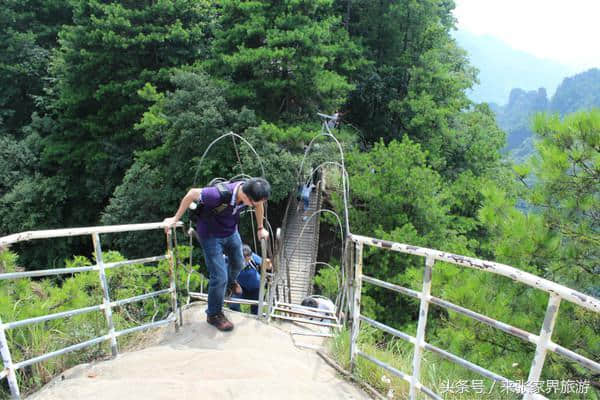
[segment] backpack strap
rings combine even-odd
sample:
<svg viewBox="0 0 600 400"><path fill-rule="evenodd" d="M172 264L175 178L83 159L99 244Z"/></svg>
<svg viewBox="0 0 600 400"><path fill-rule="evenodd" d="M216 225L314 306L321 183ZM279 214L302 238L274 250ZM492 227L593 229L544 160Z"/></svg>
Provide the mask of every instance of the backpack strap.
<svg viewBox="0 0 600 400"><path fill-rule="evenodd" d="M206 218L211 216L215 216L220 214L228 207L230 202L233 195L232 191L228 189L227 182L220 182L213 185L218 190L219 194L219 204L211 209L207 208L200 202L198 203L196 208L190 211L190 217L193 222L198 224L198 219L202 218Z"/></svg>
<svg viewBox="0 0 600 400"><path fill-rule="evenodd" d="M251 258L247 266L244 267L247 268L253 269L258 271L258 266L251 257Z"/></svg>
<svg viewBox="0 0 600 400"><path fill-rule="evenodd" d="M221 213L228 207L232 197L233 193L229 189L225 183L217 183L215 186L219 192L221 204L213 208L210 212L214 215L217 215Z"/></svg>

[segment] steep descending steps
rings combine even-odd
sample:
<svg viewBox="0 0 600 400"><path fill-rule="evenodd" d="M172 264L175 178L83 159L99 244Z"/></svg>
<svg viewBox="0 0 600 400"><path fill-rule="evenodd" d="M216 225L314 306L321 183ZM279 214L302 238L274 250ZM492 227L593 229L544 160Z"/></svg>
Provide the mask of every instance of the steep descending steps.
<svg viewBox="0 0 600 400"><path fill-rule="evenodd" d="M184 313L184 325L179 333L174 333L171 326L160 330L156 335L163 334L158 344L144 349L119 355L116 359L81 365L68 371L29 398L33 400L45 399L50 400L95 399L100 400L125 399L129 400L164 399L241 399L245 400L282 399L326 399L365 399L369 398L364 392L338 377L335 370L327 364L314 352L297 348L285 328L298 329L291 324L283 322L266 325L250 315L228 311L227 315L236 325L232 332L221 333L205 322L204 307L195 306Z"/></svg>
<svg viewBox="0 0 600 400"><path fill-rule="evenodd" d="M311 193L309 210L304 212L298 210L297 204L293 204L288 211L287 222L285 227L284 248L284 258L287 262L285 266L289 269L291 296L291 303L299 304L305 296L312 294L312 289L319 238L319 216L303 221L303 216L309 217L317 210L321 208L322 203L321 186L320 181Z"/></svg>

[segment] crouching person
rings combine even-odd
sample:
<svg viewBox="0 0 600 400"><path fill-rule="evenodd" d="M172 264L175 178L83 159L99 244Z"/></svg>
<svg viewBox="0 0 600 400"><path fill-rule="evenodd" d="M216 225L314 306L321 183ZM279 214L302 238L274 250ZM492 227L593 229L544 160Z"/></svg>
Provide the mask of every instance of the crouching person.
<svg viewBox="0 0 600 400"><path fill-rule="evenodd" d="M334 316L335 314L336 308L333 302L329 299L325 297L321 296L309 296L302 299L301 306L313 308L320 310L327 311L333 313L333 315L327 314L329 316ZM320 319L320 321L325 322L332 322L328 319ZM317 318L309 318L313 320Z"/></svg>
<svg viewBox="0 0 600 400"><path fill-rule="evenodd" d="M263 262L262 258L252 251L249 245L244 244L242 250L245 265L237 277L237 281L242 290L242 294L233 294L231 298L237 298L249 300L259 300L260 284L261 277L260 272ZM240 304L230 304L229 308L236 311L241 311ZM258 305L251 305L251 314L258 315ZM271 269L271 264L268 258L264 260L265 262L265 270L268 271Z"/></svg>

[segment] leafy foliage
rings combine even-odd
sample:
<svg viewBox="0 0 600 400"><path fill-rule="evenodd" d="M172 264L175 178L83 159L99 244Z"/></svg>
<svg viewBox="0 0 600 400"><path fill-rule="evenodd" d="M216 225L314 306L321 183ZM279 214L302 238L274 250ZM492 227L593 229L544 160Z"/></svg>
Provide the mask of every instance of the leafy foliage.
<svg viewBox="0 0 600 400"><path fill-rule="evenodd" d="M426 154L418 145L406 137L401 142L393 141L388 144L378 143L368 152L351 152L347 158L347 167L350 175L351 199L350 225L355 233L391 241L458 252L462 254L468 253L469 241L454 230L452 225L453 219L450 213L451 197L449 188L444 186L440 175L426 163ZM421 278L413 276L423 267L419 259L388 252L365 249L364 274L393 283L411 286ZM416 315L415 302L411 299L394 295L391 291L368 285L363 296L363 305L366 315L371 315L381 321L397 326L410 322ZM340 210L342 200L339 195L334 195L332 200Z"/></svg>
<svg viewBox="0 0 600 400"><path fill-rule="evenodd" d="M560 120L558 116L538 115L535 120L535 129L539 136L538 155L526 165L516 169L523 180L530 173L535 175L530 187L525 187L521 194L532 207L525 213L516 208L517 197L497 188L489 188L484 191L485 205L480 211L480 218L492 234L489 246L498 260L597 297L598 275L596 269L598 265L598 222L596 217L598 201L598 138L600 115L597 110L587 113L577 113ZM553 340L572 349L577 349L592 359L597 359L600 352L597 339L600 327L598 317L564 301ZM527 326L530 333L536 330L542 320L542 312L547 301L547 296L532 290L519 290L513 285L512 289L502 285L498 293L511 300L506 316ZM570 377L574 379L589 379L589 373L553 355L545 373L549 378ZM488 303L493 310L500 310L499 299L493 299ZM499 282L494 281L487 284L495 289L499 287ZM579 332L576 339L572 334L573 330ZM537 306L533 309L530 303L522 299L526 299Z"/></svg>
<svg viewBox="0 0 600 400"><path fill-rule="evenodd" d="M241 172L233 170L236 164L236 154L230 150L229 142L225 145L217 145L203 164L199 164L204 149L217 137L231 130L243 131L255 123L254 114L246 109L239 112L229 109L222 95L222 90L213 84L204 73L189 71L178 71L172 75L172 84L176 89L173 93L159 94L153 86L147 86L139 93L147 99L156 101L136 127L150 140L160 144L151 149L139 152L133 165L127 172L121 185L116 188L114 195L102 216L102 221L107 224L133 223L152 220L158 221L174 213L181 198L189 188L196 184L202 186L216 176L231 177ZM155 247L158 242L145 240L138 244L146 249ZM254 167L252 172L256 173L259 169Z"/></svg>
<svg viewBox="0 0 600 400"><path fill-rule="evenodd" d="M32 279L0 280L0 314L3 322L10 322L102 304L103 296L97 272L81 272L60 280L53 278L30 280ZM107 334L106 318L100 310L13 329L6 332L13 360L18 362ZM111 299L123 299L167 288L169 284L168 261L162 261L157 266L133 265L106 271ZM18 376L22 393L26 393L46 383L57 374L74 365L103 357L110 351L106 343L55 358L49 362L43 362L19 371ZM170 296L167 294L147 300L113 308L113 320L117 331L166 318L170 310ZM5 273L20 270L17 254L7 251L0 251L0 272ZM66 261L66 267L71 268L91 265L91 261L84 256L76 256ZM119 338L119 344L122 349L136 344L137 337L128 335ZM116 262L124 259L117 251L106 251L103 255L105 262ZM184 287L187 277L184 270L180 268L177 275L177 287ZM198 290L200 283L199 276L195 273L190 280L190 290ZM188 257L190 249L183 246L177 249L180 257Z"/></svg>
<svg viewBox="0 0 600 400"><path fill-rule="evenodd" d="M73 205L81 202L87 205L85 210L77 207L81 215L70 215L67 220L69 224L96 223L99 213L122 178L123 173L131 165L133 152L146 146L144 138L131 129L141 116L148 104L136 94L148 81L163 89L168 85L169 71L175 67L193 62L206 51L205 37L210 18L210 8L207 2L184 0L171 1L109 2L91 0L76 4L73 17L74 25L65 26L59 34L60 47L55 54L51 64L52 79L50 109L58 122L57 129L44 137L43 165L47 170L69 178L69 198L65 208L66 215Z"/></svg>
<svg viewBox="0 0 600 400"><path fill-rule="evenodd" d="M21 179L23 175L29 175L33 167L38 163L35 155L24 142L19 142L7 135L5 136L0 136L0 198Z"/></svg>
<svg viewBox="0 0 600 400"><path fill-rule="evenodd" d="M43 94L43 86L51 50L56 46L58 32L62 25L71 22L72 7L70 0L5 0L0 11L0 86L3 90L0 94L0 120L4 119L7 131L12 134L18 136L21 128L29 122L35 106L35 99Z"/></svg>
<svg viewBox="0 0 600 400"><path fill-rule="evenodd" d="M319 288L319 294L330 299L336 299L341 293L343 287L342 284L341 274L339 265L335 265L330 268L326 266L320 268L315 276L315 286Z"/></svg>
<svg viewBox="0 0 600 400"><path fill-rule="evenodd" d="M540 139L537 149L539 155L531 159L531 171L535 177L535 183L528 199L534 207L538 208L548 230L560 238L560 268L569 265L566 271L557 273L570 285L589 290L600 285L598 278L600 259L600 108L589 112L582 112L567 116L562 122L558 116L538 115L535 120L534 128Z"/></svg>
<svg viewBox="0 0 600 400"><path fill-rule="evenodd" d="M447 115L469 105L462 90L471 84L474 76L464 57L448 34L454 23L450 13L453 6L451 2L434 0L418 2L408 0L389 2L352 1L348 27L351 37L355 37L364 44L365 52L370 63L361 72L358 84L349 101L349 119L365 131L365 137L370 143L381 137L386 139L399 138L405 133L422 138L419 126L425 124L428 130L444 127L436 124ZM430 117L417 115L426 104L428 112L437 114Z"/></svg>
<svg viewBox="0 0 600 400"><path fill-rule="evenodd" d="M539 157L514 169L529 186L516 186L512 172L500 159L505 138L488 106L471 104L464 93L476 80L476 72L451 37L453 0L399 0L379 2L361 0L207 1L190 0L134 1L8 0L0 13L0 82L5 90L0 95L0 233L80 225L111 224L157 221L173 213L187 188L203 186L213 178L264 174L274 186L268 217L275 228L283 218L287 198L315 165L338 159L338 147L324 134L314 141L301 172L300 161L319 126L314 112L341 111L342 123L336 132L344 150L351 183L350 223L354 232L389 240L497 260L598 296L598 111L566 117L537 117L535 127L539 135ZM437 263L433 285L435 295L535 333L539 329L547 299L546 295L484 273ZM526 378L532 347L447 311L432 307L427 340L509 377ZM25 281L12 285L0 283L2 316L20 317L97 302L97 286L83 274L60 281ZM415 331L418 301L365 284L362 313L410 333ZM89 239L68 238L47 244L30 243L15 247L25 268L87 264L88 258L64 259L71 254L91 255ZM598 317L564 304L553 340L598 359ZM423 259L370 249L364 252L366 274L418 290L423 271ZM47 324L57 343L42 328L19 336L46 349L101 330L103 318L82 319L77 332L58 323ZM118 234L107 243L120 253L105 252L111 260L154 254L165 245L162 232L151 235ZM153 267L139 267L134 271L116 270L109 273L116 295L125 297L165 285L165 276L149 274ZM321 259L336 265L337 221L324 216L322 230L332 240L322 240ZM585 372L551 356L545 373L548 377L587 376ZM154 317L155 307L145 304L118 314L120 326ZM325 295L334 297L338 289L334 269L321 269L316 281ZM409 358L382 334L374 334L364 343ZM324 197L335 210L343 208L340 193L333 190ZM231 130L244 139L228 137L214 144L201 163L202 154L215 139ZM241 223L242 235L251 238L250 212ZM338 168L328 166L324 172L330 182L341 176ZM530 95L515 91L515 107L526 103ZM572 105L571 80L560 104ZM55 373L50 368L35 375L40 382ZM547 108L545 92L532 97ZM17 262L5 253L5 271ZM167 312L167 302L158 302L159 314ZM457 370L442 368L451 377ZM514 123L526 123L519 115Z"/></svg>
<svg viewBox="0 0 600 400"><path fill-rule="evenodd" d="M210 74L229 82L227 93L234 106L247 105L268 120L307 118L317 111L332 111L345 102L346 94L353 88L344 75L354 70L362 62L357 45L350 41L346 32L342 28L340 18L334 15L331 0L304 1L285 0L276 2L259 0L245 2L222 0L217 2L220 16L214 42L213 55L208 64Z"/></svg>
<svg viewBox="0 0 600 400"><path fill-rule="evenodd" d="M348 166L351 182L351 196L355 204L350 225L367 228L365 235L383 231L390 232L395 228L409 225L417 229L421 237L439 237L447 222L446 215L448 210L444 203L449 194L443 187L440 176L426 164L426 155L419 145L405 137L402 142L393 141L387 146L380 142L368 153L353 153L348 156Z"/></svg>

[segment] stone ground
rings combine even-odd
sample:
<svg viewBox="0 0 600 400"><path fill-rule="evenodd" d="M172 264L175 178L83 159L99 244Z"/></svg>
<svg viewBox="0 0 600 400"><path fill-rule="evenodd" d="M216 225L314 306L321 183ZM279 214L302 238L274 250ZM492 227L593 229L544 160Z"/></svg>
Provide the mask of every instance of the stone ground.
<svg viewBox="0 0 600 400"><path fill-rule="evenodd" d="M316 346L324 339L304 336L291 337L290 332L304 329L295 324L281 323L264 324L250 315L234 312L226 312L236 327L232 332L220 332L206 323L204 306L194 306L184 312L184 325L177 334L171 326L156 331L150 346L139 350L122 353L115 359L77 366L65 372L29 398L33 400L114 399L136 400L147 399L241 399L246 400L283 399L287 400L298 399L366 399L370 398L362 390L344 379L312 350L297 347L293 342Z"/></svg>

